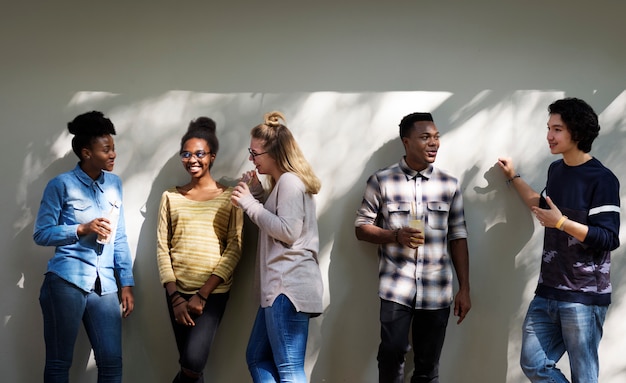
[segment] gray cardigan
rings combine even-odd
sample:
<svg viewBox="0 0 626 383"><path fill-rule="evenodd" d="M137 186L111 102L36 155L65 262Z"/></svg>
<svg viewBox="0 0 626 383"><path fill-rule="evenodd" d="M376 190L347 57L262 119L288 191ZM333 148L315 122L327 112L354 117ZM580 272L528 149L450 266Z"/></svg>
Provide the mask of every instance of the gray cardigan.
<svg viewBox="0 0 626 383"><path fill-rule="evenodd" d="M323 284L318 262L319 240L315 201L311 194L306 193L305 186L298 176L292 173L284 173L277 181L273 189L266 199L264 204L258 201L263 199L258 191L254 191L255 196L248 195L239 199L239 205L255 224L259 227L256 272L257 298L262 308L271 306L278 295L285 294L294 305L297 311L320 315L323 310Z"/></svg>

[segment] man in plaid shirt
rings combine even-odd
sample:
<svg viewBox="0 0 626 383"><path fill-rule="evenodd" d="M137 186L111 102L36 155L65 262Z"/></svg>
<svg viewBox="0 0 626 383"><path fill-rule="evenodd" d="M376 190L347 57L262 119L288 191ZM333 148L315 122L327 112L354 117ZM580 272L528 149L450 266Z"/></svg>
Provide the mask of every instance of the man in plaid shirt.
<svg viewBox="0 0 626 383"><path fill-rule="evenodd" d="M357 239L378 244L381 338L378 353L379 382L404 383L404 358L410 348L408 332L412 331L415 368L411 382L439 382L438 368L453 296L453 265L459 284L459 290L454 298L454 315L458 316L457 324L461 323L471 307L469 280L469 259L466 228L462 196L457 179L433 166L439 146L439 134L430 113L414 113L404 117L400 124L400 135L406 154L398 163L377 171L368 180L361 207L357 212L355 224ZM408 226L410 217L420 219L424 224L424 231Z"/></svg>

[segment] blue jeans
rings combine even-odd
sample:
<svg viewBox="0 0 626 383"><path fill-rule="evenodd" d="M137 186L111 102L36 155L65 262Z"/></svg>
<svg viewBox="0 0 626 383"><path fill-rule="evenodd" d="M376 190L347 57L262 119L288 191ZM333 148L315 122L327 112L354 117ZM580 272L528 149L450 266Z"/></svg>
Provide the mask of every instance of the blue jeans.
<svg viewBox="0 0 626 383"><path fill-rule="evenodd" d="M523 326L522 348L520 362L523 372L533 382L550 382L564 383L569 381L556 365L566 351L568 354L573 383L597 383L599 372L598 347L603 333L602 327L604 322L608 306L597 306L551 300L536 296L531 302Z"/></svg>
<svg viewBox="0 0 626 383"><path fill-rule="evenodd" d="M379 383L404 383L405 354L410 350L409 337L411 332L414 354L414 371L410 383L439 383L439 362L444 342L451 307L437 310L428 310L416 309L393 302L381 299L380 313L381 331L381 341L377 356L379 372Z"/></svg>
<svg viewBox="0 0 626 383"><path fill-rule="evenodd" d="M40 303L43 315L45 346L46 344L46 361L44 373L44 383L67 383L69 379L69 370L72 363L74 346L81 322L83 323L93 349L98 370L98 383L118 383L122 381L122 360L121 311L117 294L99 295L94 291L87 293L53 273L47 273L40 291Z"/></svg>
<svg viewBox="0 0 626 383"><path fill-rule="evenodd" d="M179 383L200 383L204 382L203 373L216 333L226 308L227 302L229 298L229 293L217 293L209 295L205 304L202 314L198 316L192 316L196 326L190 327L176 322L171 302L166 292L166 299L177 346L179 354L179 362L181 369L172 382ZM193 295L180 294L188 301Z"/></svg>
<svg viewBox="0 0 626 383"><path fill-rule="evenodd" d="M304 365L310 315L307 313L297 312L293 304L285 295L281 294L275 300L271 307L259 308L246 351L246 360L254 383L278 382L285 383L306 383L307 379L304 369Z"/></svg>

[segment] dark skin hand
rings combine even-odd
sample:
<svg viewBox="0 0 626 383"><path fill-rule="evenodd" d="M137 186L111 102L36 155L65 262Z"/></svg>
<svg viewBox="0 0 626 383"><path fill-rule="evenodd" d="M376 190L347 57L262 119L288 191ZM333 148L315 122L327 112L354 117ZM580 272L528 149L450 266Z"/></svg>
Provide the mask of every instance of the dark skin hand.
<svg viewBox="0 0 626 383"><path fill-rule="evenodd" d="M459 284L459 290L455 296L454 301L454 315L458 317L457 324L462 322L471 308L471 304L469 278L469 261L467 239L450 240L450 254L456 273ZM396 242L396 232L393 230L384 229L374 225L363 225L355 228L355 232L357 239L367 241L376 244L383 244ZM397 242L402 245L414 249L424 244L424 238L423 233L416 229L408 227L401 227L397 233Z"/></svg>
<svg viewBox="0 0 626 383"><path fill-rule="evenodd" d="M101 217L102 218L97 218L85 224L80 224L77 229L77 235L81 236L93 233L103 236L108 236L111 232L110 222L107 218Z"/></svg>
<svg viewBox="0 0 626 383"><path fill-rule="evenodd" d="M123 318L127 317L131 314L134 309L134 297L133 292L131 286L126 286L121 288L121 296L122 310L122 314Z"/></svg>
<svg viewBox="0 0 626 383"><path fill-rule="evenodd" d="M77 229L77 235L82 236L94 233L101 236L107 236L111 234L110 221L106 218L100 217L102 218L97 218L85 224L80 224ZM134 309L134 297L132 289L132 286L126 286L121 288L121 292L120 296L122 305L122 314L123 318L128 317Z"/></svg>
<svg viewBox="0 0 626 383"><path fill-rule="evenodd" d="M206 303L206 301L196 294L192 296L189 300L185 300L181 295L174 294L177 291L175 282L169 282L164 285L168 295L172 301L175 321L180 325L195 326L193 318L202 314ZM207 298L217 286L223 283L223 279L215 275L211 275L198 292L203 297Z"/></svg>

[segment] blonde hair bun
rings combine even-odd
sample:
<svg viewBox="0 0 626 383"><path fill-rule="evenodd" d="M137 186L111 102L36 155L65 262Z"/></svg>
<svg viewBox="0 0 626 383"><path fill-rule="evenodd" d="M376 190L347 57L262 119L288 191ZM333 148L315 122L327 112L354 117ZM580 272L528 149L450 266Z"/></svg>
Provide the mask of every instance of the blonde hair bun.
<svg viewBox="0 0 626 383"><path fill-rule="evenodd" d="M276 111L271 111L273 112L266 113L264 116L264 124L270 127L277 127L281 125L285 125L286 127L286 120L284 115L280 112ZM281 122L282 119L282 124Z"/></svg>

